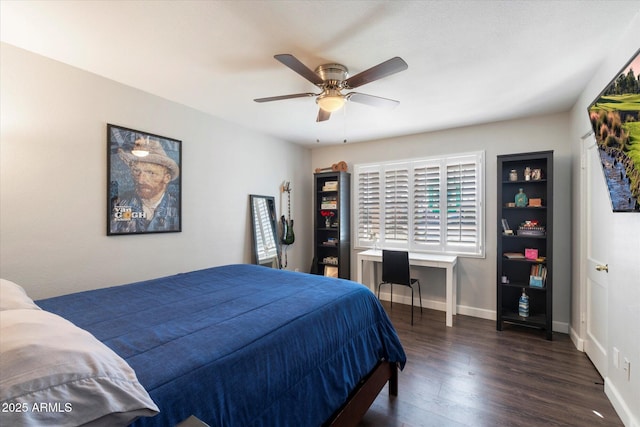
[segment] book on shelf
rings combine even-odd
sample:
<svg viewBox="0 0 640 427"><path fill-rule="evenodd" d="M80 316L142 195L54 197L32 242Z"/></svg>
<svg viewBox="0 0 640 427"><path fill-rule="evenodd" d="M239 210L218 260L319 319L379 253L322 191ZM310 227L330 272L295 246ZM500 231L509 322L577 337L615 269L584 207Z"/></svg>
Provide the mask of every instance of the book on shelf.
<svg viewBox="0 0 640 427"><path fill-rule="evenodd" d="M519 228L517 232L518 237L519 236L545 236L546 234L546 230L545 232L544 228L540 229Z"/></svg>
<svg viewBox="0 0 640 427"><path fill-rule="evenodd" d="M324 183L322 187L322 191L336 191L338 187L338 181L328 181Z"/></svg>
<svg viewBox="0 0 640 427"><path fill-rule="evenodd" d="M536 264L531 266L529 286L534 287L541 288L545 286L546 279L547 273L547 269L545 265L540 264Z"/></svg>
<svg viewBox="0 0 640 427"><path fill-rule="evenodd" d="M506 252L503 254L506 258L511 259L525 259L525 257L524 253L514 252Z"/></svg>
<svg viewBox="0 0 640 427"><path fill-rule="evenodd" d="M323 196L321 200L321 209L337 209L337 198L334 196Z"/></svg>
<svg viewBox="0 0 640 427"><path fill-rule="evenodd" d="M545 226L539 224L537 220L530 220L526 221L519 226L517 233L520 236L546 236L546 230Z"/></svg>
<svg viewBox="0 0 640 427"><path fill-rule="evenodd" d="M321 244L323 244L325 246L336 246L338 242L337 238L329 238Z"/></svg>

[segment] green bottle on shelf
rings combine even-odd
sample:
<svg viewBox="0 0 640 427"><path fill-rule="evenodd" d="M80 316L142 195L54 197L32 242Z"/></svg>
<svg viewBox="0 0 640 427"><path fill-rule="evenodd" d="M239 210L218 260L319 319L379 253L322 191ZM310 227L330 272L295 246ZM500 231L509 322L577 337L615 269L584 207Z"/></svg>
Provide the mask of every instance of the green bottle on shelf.
<svg viewBox="0 0 640 427"><path fill-rule="evenodd" d="M519 192L516 194L515 199L515 203L516 207L526 207L528 203L528 198L524 192L523 193L523 188L519 188Z"/></svg>

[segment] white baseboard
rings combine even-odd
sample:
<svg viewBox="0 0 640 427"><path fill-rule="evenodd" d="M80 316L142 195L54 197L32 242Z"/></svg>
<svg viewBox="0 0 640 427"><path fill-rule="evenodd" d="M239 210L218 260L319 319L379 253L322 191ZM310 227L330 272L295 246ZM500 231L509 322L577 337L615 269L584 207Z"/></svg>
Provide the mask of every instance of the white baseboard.
<svg viewBox="0 0 640 427"><path fill-rule="evenodd" d="M444 301L438 301L432 300L422 299L422 307L425 308L441 311L446 311L446 305ZM393 302L407 305L411 305L411 295L400 295L397 293L393 293ZM390 301L391 292L387 291L388 292L381 291L380 296L380 300ZM416 300L416 307L420 307L419 306L417 291L415 296Z"/></svg>
<svg viewBox="0 0 640 427"><path fill-rule="evenodd" d="M458 305L457 308L457 314L465 315L494 321L497 319L497 315L495 311L491 310L481 309L473 307Z"/></svg>
<svg viewBox="0 0 640 427"><path fill-rule="evenodd" d="M552 324L552 331L567 334L569 333L569 324L566 322L559 322L553 321Z"/></svg>
<svg viewBox="0 0 640 427"><path fill-rule="evenodd" d="M490 320L496 320L497 316L496 311L467 306L458 305L456 310L458 314ZM442 311L446 311L446 305L444 301L439 301L423 299L422 304L423 308L432 309ZM553 322L552 326L553 332L565 333L569 333L569 324L565 322ZM411 305L411 295L400 295L394 292L394 302L402 304ZM385 292L380 292L380 300L390 301L390 291ZM417 301L415 306L418 306ZM416 294L416 300L418 297Z"/></svg>
<svg viewBox="0 0 640 427"><path fill-rule="evenodd" d="M610 380L605 377L605 385L604 389L605 393L625 427L640 427L640 421L634 417L629 407Z"/></svg>
<svg viewBox="0 0 640 427"><path fill-rule="evenodd" d="M569 330L569 334L570 338L577 350L584 352L584 339L580 337L575 329L571 328Z"/></svg>

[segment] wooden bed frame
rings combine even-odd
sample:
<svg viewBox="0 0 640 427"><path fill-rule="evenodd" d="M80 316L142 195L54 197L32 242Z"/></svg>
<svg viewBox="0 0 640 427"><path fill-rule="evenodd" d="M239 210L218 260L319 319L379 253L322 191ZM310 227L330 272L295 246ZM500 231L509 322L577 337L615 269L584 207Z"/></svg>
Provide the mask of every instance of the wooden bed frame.
<svg viewBox="0 0 640 427"><path fill-rule="evenodd" d="M387 382L389 382L389 396L398 396L398 369L397 364L384 361L380 361L372 371L360 382L344 404L324 425L327 427L355 427L360 421Z"/></svg>

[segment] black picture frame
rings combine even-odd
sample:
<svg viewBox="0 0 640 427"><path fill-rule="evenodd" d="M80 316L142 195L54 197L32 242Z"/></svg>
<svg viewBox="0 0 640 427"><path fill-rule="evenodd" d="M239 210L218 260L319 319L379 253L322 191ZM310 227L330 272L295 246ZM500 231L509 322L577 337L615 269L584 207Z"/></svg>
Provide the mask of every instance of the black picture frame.
<svg viewBox="0 0 640 427"><path fill-rule="evenodd" d="M181 190L182 177L182 141L146 132L107 123L107 236L122 235L177 232L182 232Z"/></svg>

